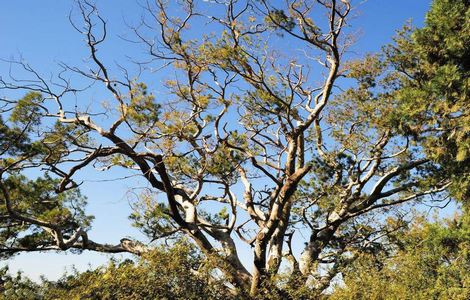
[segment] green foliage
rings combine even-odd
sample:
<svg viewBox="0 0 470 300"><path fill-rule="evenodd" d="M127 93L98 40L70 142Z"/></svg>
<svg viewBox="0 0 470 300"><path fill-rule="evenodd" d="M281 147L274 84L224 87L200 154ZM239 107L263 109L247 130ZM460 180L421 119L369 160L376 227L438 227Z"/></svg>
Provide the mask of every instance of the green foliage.
<svg viewBox="0 0 470 300"><path fill-rule="evenodd" d="M4 283L1 289L2 295L7 299L20 299L24 300L41 299L127 299L182 299L234 299L222 282L208 276L211 269L194 247L185 242L179 242L170 247L164 246L158 247L135 262L131 260L112 261L106 266L81 273L77 272L65 275L56 282L44 281L39 285L33 283L20 275L14 277L6 275L4 269L2 277Z"/></svg>
<svg viewBox="0 0 470 300"><path fill-rule="evenodd" d="M8 272L8 267L3 267L5 268L0 269L0 298L7 300L38 300L43 299L38 293L40 286L32 281L28 278L23 276L23 274L19 272L14 276L11 276Z"/></svg>
<svg viewBox="0 0 470 300"><path fill-rule="evenodd" d="M86 199L78 189L71 189L61 193L55 193L62 180L53 177L47 172L32 179L24 175L21 169L28 166L32 168L37 164L44 162L48 164L53 164L60 161L61 157L68 154L71 143L91 143L85 131L76 125L69 125L58 122L50 129L40 128L39 105L43 98L39 93L29 93L17 102L9 118L10 122L6 124L0 116L0 160L1 182L10 200L10 208L15 214L41 222L49 223L61 228L61 232L64 238L69 238L79 226L84 230L89 230L93 217L85 214ZM13 252L7 252L7 248L32 249L56 244L47 228L10 216L11 212L7 208L3 189L0 195L1 204L0 209L0 233L1 257L9 257ZM35 136L34 131L42 131L39 138Z"/></svg>
<svg viewBox="0 0 470 300"><path fill-rule="evenodd" d="M0 153L10 155L20 151L27 151L29 148L29 139L23 134L21 129L17 127L11 128L5 124L1 115L0 116ZM4 164L2 160L0 163Z"/></svg>
<svg viewBox="0 0 470 300"><path fill-rule="evenodd" d="M293 17L287 16L285 12L283 10L279 9L275 9L271 11L270 11L268 16L265 17L265 21L268 26L271 26L275 28L280 27L286 28L288 30L292 30L295 26L296 24Z"/></svg>
<svg viewBox="0 0 470 300"><path fill-rule="evenodd" d="M140 194L136 203L133 203L133 211L129 217L135 227L140 229L141 231L152 239L156 239L157 237L166 235L172 232L175 227L172 223L169 214L169 210L166 204L161 202L156 201L157 196L147 191Z"/></svg>
<svg viewBox="0 0 470 300"><path fill-rule="evenodd" d="M39 105L44 101L43 96L38 92L29 92L22 98L18 100L16 105L10 116L11 121L18 123L36 125L40 123L40 109Z"/></svg>
<svg viewBox="0 0 470 300"><path fill-rule="evenodd" d="M338 284L330 299L463 299L468 299L470 295L470 226L468 216L464 215L444 222L429 223L423 218L419 218L411 226L396 233L389 237L390 248L387 252L362 253L356 260L343 274L344 284Z"/></svg>
<svg viewBox="0 0 470 300"><path fill-rule="evenodd" d="M470 117L468 113L470 106L469 96L470 88L470 66L469 62L470 50L470 3L465 0L436 0L433 4L426 17L426 25L421 29L412 30L408 27L401 31L396 39L396 44L386 49L387 58L394 67L401 75L400 90L396 93L399 101L396 116L404 128L411 128L419 135L426 150L427 155L443 167L442 172L456 175L452 188L456 197L464 200L468 199L470 192L470 184L468 180L470 172Z"/></svg>
<svg viewBox="0 0 470 300"><path fill-rule="evenodd" d="M374 135L378 137L387 131L398 138L407 138L415 153L422 152L436 164L433 168L427 170L428 179L436 182L441 178L452 176L452 184L450 188L454 197L464 202L469 199L470 191L470 115L469 87L470 70L468 61L470 38L470 4L466 1L436 0L433 4L426 18L425 26L420 29L414 29L407 25L398 34L393 45L384 48L384 53L379 55L369 55L359 61L350 62L345 68L348 77L356 80L358 84L335 98L332 103L335 108L328 113L328 121L333 124L333 136L337 142L358 153L369 143ZM351 132L347 131L352 125L355 129Z"/></svg>
<svg viewBox="0 0 470 300"><path fill-rule="evenodd" d="M160 109L161 105L156 102L154 95L148 93L147 86L143 83L133 83L132 88L129 93L130 103L126 109L128 118L134 122L139 126L152 126L158 121L160 113Z"/></svg>
<svg viewBox="0 0 470 300"><path fill-rule="evenodd" d="M48 176L38 178L34 180L29 180L25 176L17 175L10 175L3 183L9 191L10 197L15 200L12 204L15 212L26 216L30 216L39 220L55 224L63 229L63 234L70 235L80 226L85 230L90 227L93 217L85 214L86 198L81 195L79 190L72 190L59 194L55 194L55 187L59 181ZM5 220L0 231L0 244L6 246L13 247L32 248L52 242L49 234L41 227L21 221L11 220ZM3 204L0 208L0 215L7 215L6 207ZM0 255L9 255L8 252Z"/></svg>
<svg viewBox="0 0 470 300"><path fill-rule="evenodd" d="M75 124L65 124L57 121L52 128L44 129L42 139L34 142L40 153L42 159L47 163L53 164L56 163L60 163L62 158L70 154L69 150L72 148L74 144L88 145L92 145L92 142L87 133L87 130Z"/></svg>

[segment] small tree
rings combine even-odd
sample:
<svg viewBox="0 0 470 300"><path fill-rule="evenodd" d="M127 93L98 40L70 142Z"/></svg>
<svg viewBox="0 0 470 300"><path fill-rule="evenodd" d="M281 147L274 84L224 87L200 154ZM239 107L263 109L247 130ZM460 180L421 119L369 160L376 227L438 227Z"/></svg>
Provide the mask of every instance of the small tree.
<svg viewBox="0 0 470 300"><path fill-rule="evenodd" d="M107 35L107 24L90 2L78 1L78 7L83 23L72 21L74 28L85 37L90 54L91 69L65 65L56 82L50 82L24 62L11 62L34 77L29 81L1 80L3 90L24 90L27 96L17 101L4 99L5 120L2 124L0 183L2 202L2 253L8 255L22 251L84 249L109 253L126 252L141 255L153 246L125 238L117 245L100 244L87 237L91 218L82 211L84 202L77 190L79 185L74 179L81 170L94 167L108 174L117 166L139 174L149 183L130 219L153 241L179 234L187 235L241 294L262 298L264 287L289 297L282 284L268 286L281 270L282 260L290 262L291 275L289 285L314 297L329 287L332 281L359 253L380 247L384 235L403 226L403 221L391 228L383 222L389 217L404 221L399 205L444 201L456 190L461 200L468 196L468 63L468 21L468 1L436 1L429 15L426 27L410 36L405 34L382 55L370 55L360 61L346 61L345 54L350 42L347 19L351 9L349 1L288 1L275 7L268 1L215 1L199 5L191 0L180 1L177 11L159 0L148 5L141 25L132 28L137 40L146 48L150 63L139 63L143 68L156 62L162 64L168 75L163 85L144 83L126 70L114 75L97 52ZM102 107L71 105L69 97L83 93L64 77L67 72L80 75L92 83L102 84L112 100ZM253 250L253 270L247 270L237 252L238 240ZM293 248L297 232L308 236L304 251L297 257ZM21 175L26 168L46 170L44 178L32 181ZM448 32L442 44L429 41L427 31L438 36L442 25ZM443 25L448 19L437 18L436 9L452 16L456 26ZM192 30L191 25L206 24L208 34ZM215 11L210 17L203 14L203 5ZM443 146L453 145L452 151L442 151ZM342 81L353 87L341 90Z"/></svg>

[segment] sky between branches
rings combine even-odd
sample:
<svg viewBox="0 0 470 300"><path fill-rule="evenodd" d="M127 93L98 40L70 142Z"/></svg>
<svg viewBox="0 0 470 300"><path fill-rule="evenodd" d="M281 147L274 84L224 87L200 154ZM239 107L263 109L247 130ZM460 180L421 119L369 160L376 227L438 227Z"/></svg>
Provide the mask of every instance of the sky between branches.
<svg viewBox="0 0 470 300"><path fill-rule="evenodd" d="M58 62L65 62L71 65L80 65L84 59L88 57L88 51L80 35L73 29L68 20L68 15L73 7L73 1L33 0L2 1L0 12L0 59L22 58L45 76L58 72ZM363 56L365 53L379 51L382 46L390 42L394 34L407 20L412 19L413 25L420 27L431 2L430 0L372 0L364 1L352 1L354 19L350 21L354 31L358 32L358 41L350 48L351 56ZM101 181L128 175L129 173L115 169L112 174L105 177L96 172L83 172L80 177L87 179L82 186L82 192L89 198L87 212L96 216L90 235L100 241L114 243L124 236L141 236L139 232L131 227L128 218L130 208L126 194L129 189L143 183L136 178L112 181ZM132 24L143 12L137 0L105 1L96 1L101 14L107 20L109 37L100 53L101 57L109 57L109 61L125 61L127 56L138 58L143 51L137 46L128 44L117 36L129 37L131 33L126 24ZM68 254L57 254L49 252L21 254L8 262L11 271L23 270L30 278L37 279L42 273L49 279L56 279L63 273L64 269L74 265L80 270L86 269L89 265L96 266L107 261L111 255L86 252L80 255ZM9 64L1 63L0 68L0 76L9 76ZM91 90L89 96L99 102L104 96ZM152 77L145 76L144 80L160 81L164 78L156 75ZM242 261L245 253L241 253Z"/></svg>

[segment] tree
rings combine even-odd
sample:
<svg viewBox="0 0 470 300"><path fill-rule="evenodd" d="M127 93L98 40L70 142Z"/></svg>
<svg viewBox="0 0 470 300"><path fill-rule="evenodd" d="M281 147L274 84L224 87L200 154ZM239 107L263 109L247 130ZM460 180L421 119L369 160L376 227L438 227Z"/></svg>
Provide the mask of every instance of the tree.
<svg viewBox="0 0 470 300"><path fill-rule="evenodd" d="M21 273L10 277L4 270L1 279L3 284L0 288L1 295L8 299L34 300L49 299L166 299L235 299L235 295L227 294L228 290L224 288L224 282L210 277L207 271L211 268L193 245L181 240L171 247L157 247L146 253L136 262L128 259L121 261L112 261L106 266L80 273L76 271L64 275L57 281L49 281L43 278L40 284L35 283L23 277Z"/></svg>
<svg viewBox="0 0 470 300"><path fill-rule="evenodd" d="M468 215L461 215L444 221L432 223L427 221L424 217L417 218L413 224L390 237L390 246L387 251L364 254L359 257L343 274L345 286L337 288L331 296L332 299L468 299L470 295L469 257L470 249L469 238Z"/></svg>
<svg viewBox="0 0 470 300"><path fill-rule="evenodd" d="M318 297L359 255L387 245L385 237L406 225L405 204L431 203L436 206L454 196L464 200L468 192L468 62L468 2L436 0L424 28L402 36L382 54L366 56L363 60L347 61L346 48L351 42L346 22L351 8L348 1L290 1L275 7L268 1L216 1L206 3L215 13L207 17L197 2L186 0L180 3L178 11L161 1L146 5L146 16L140 25L131 28L147 52L149 60L137 63L144 69L154 63L161 64L167 75L165 84L151 87L124 69L114 74L97 51L107 36L107 24L92 3L80 0L77 4L82 23L70 18L75 29L85 37L93 68L65 65L54 81L47 80L24 61L10 62L32 76L30 81L1 78L2 90L22 90L27 94L17 102L5 97L2 153L0 175L2 206L2 254L9 255L23 251L88 250L112 253L125 252L142 255L151 250L155 241L181 235L188 236L214 265L216 270L242 297ZM130 217L152 243L123 239L116 245L100 244L87 237L91 218L84 213L76 179L80 171L95 167L109 174L117 167L128 169L131 174L139 174L149 183ZM104 88L111 100L103 106L70 105L69 97L85 93L66 78L65 73L78 75ZM253 251L253 270L247 270L237 252L240 241ZM272 283L282 271L282 261L291 263L287 284ZM295 242L300 232L309 238L301 255L295 255ZM24 170L46 171L43 177L32 181L22 176ZM191 25L207 21L208 34L191 30ZM442 14L451 16L456 23L450 26ZM326 20L317 16L317 10L325 11ZM398 220L391 226L385 221L390 217ZM442 42L434 44L440 34L446 34ZM441 151L445 147L453 147L451 151Z"/></svg>
<svg viewBox="0 0 470 300"><path fill-rule="evenodd" d="M15 276L10 276L8 273L8 269L9 268L5 267L0 270L0 292L4 299L20 300L23 299L37 299L36 295L38 290L39 290L39 286L27 278L25 278L20 272Z"/></svg>
<svg viewBox="0 0 470 300"><path fill-rule="evenodd" d="M468 36L470 32L468 1L435 1L431 9L426 16L426 27L414 31L406 27L395 40L396 44L389 47L386 51L388 59L395 69L406 76L401 81L401 88L398 98L400 114L396 120L402 124L403 130L416 131L414 135L419 135L427 155L440 164L441 172L455 176L450 188L456 198L462 201L468 200L470 194L469 179L470 153L469 149L470 141L469 129L470 120L467 112L470 108L468 99L470 67L468 63L470 38Z"/></svg>

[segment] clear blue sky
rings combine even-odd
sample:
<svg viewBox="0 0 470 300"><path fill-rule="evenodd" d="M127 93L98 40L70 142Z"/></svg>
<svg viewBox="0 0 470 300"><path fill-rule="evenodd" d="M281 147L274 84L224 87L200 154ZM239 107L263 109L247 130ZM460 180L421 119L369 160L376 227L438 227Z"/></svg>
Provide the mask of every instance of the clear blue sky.
<svg viewBox="0 0 470 300"><path fill-rule="evenodd" d="M14 1L2 1L0 13L0 58L5 59L21 56L43 74L51 74L58 70L57 63L62 61L79 66L88 53L81 36L75 32L68 22L68 14L73 5L73 1L65 0L16 0ZM359 39L351 49L360 56L366 52L377 51L383 45L389 42L396 31L409 19L413 19L413 25L421 26L426 12L430 4L431 0L371 0L367 1L353 0L355 19L351 22L359 34ZM88 211L97 217L90 235L92 239L102 242L116 243L124 236L134 236L139 233L130 227L128 219L129 207L125 194L128 189L138 184L138 180L132 180L113 182L94 182L101 179L100 174L87 174L87 180L82 189L89 200ZM8 262L12 271L21 270L36 280L43 273L48 279L55 279L73 264L80 270L86 269L89 265L96 266L106 261L111 256L87 252L81 255L47 253L23 254ZM97 1L99 9L109 23L109 38L100 54L111 62L124 60L126 55L135 56L141 55L138 48L129 45L125 47L117 35L129 35L129 31L124 24L124 20L131 21L140 16L142 10L135 0L107 1ZM0 63L0 76L8 75L8 66ZM112 176L116 178L125 174L117 171ZM99 100L100 94L92 94Z"/></svg>

